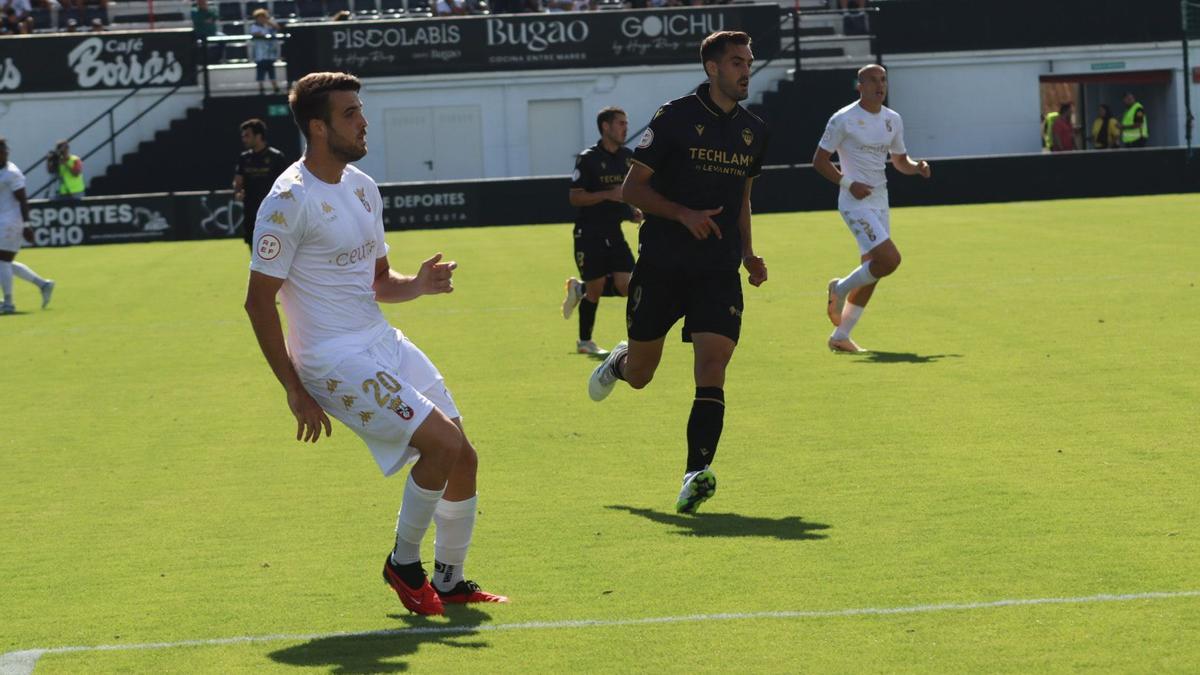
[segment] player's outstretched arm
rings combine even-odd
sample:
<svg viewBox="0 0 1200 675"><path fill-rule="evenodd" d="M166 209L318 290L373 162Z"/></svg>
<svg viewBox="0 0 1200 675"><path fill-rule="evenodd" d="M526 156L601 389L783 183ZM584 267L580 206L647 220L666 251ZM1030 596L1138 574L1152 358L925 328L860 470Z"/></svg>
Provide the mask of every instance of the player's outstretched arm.
<svg viewBox="0 0 1200 675"><path fill-rule="evenodd" d="M905 175L920 175L925 178L929 178L931 174L930 165L925 160L915 161L909 158L907 154L892 154L891 161L895 169Z"/></svg>
<svg viewBox="0 0 1200 675"><path fill-rule="evenodd" d="M453 292L452 275L458 264L452 261L443 262L441 252L422 262L416 276L403 275L391 269L386 256L377 259L375 277L373 286L377 301L393 303L408 301L424 295Z"/></svg>
<svg viewBox="0 0 1200 675"><path fill-rule="evenodd" d="M720 228L711 217L720 214L723 208L695 210L685 207L662 196L651 186L650 180L654 170L635 161L626 177L622 187L622 201L646 213L660 216L683 224L696 239L707 239L710 234L722 239Z"/></svg>
<svg viewBox="0 0 1200 675"><path fill-rule="evenodd" d="M288 356L275 301L276 296L284 281L252 270L250 276L245 307L260 347L275 375L285 389L289 407L297 421L297 440L317 442L323 426L326 436L331 435L331 423L326 414L303 386Z"/></svg>

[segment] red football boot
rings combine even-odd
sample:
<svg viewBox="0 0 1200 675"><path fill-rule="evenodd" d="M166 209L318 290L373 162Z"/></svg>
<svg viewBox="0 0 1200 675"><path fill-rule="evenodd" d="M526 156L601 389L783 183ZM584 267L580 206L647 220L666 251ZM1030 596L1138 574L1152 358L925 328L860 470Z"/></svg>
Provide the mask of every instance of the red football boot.
<svg viewBox="0 0 1200 675"><path fill-rule="evenodd" d="M508 597L482 591L479 585L473 581L465 580L460 582L450 590L444 591L435 588L436 593L440 598L442 603L453 604L482 603L505 603L509 601Z"/></svg>
<svg viewBox="0 0 1200 675"><path fill-rule="evenodd" d="M412 612L421 615L443 615L444 611L442 600L426 577L421 587L415 589L409 586L403 581L393 565L389 554L383 570L383 577L385 581L397 594L403 606Z"/></svg>

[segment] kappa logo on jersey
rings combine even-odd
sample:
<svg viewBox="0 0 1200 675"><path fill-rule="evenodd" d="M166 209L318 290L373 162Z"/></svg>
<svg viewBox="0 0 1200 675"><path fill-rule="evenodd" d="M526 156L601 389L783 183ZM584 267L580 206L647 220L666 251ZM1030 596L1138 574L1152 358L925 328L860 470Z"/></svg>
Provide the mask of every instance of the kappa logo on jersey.
<svg viewBox="0 0 1200 675"><path fill-rule="evenodd" d="M701 124L698 124L694 126L694 128L698 136L702 136L705 127Z"/></svg>
<svg viewBox="0 0 1200 675"><path fill-rule="evenodd" d="M372 209L365 196L365 188L360 187L355 189L354 193L359 199L362 204L368 213L372 213Z"/></svg>
<svg viewBox="0 0 1200 675"><path fill-rule="evenodd" d="M648 127L643 134L637 146L640 149L644 149L650 147L654 140L654 131Z"/></svg>
<svg viewBox="0 0 1200 675"><path fill-rule="evenodd" d="M291 189L289 189L279 193L278 196L282 199L291 200L295 199L294 195Z"/></svg>
<svg viewBox="0 0 1200 675"><path fill-rule="evenodd" d="M332 213L335 209L328 203L322 200L321 205L322 211L326 214Z"/></svg>
<svg viewBox="0 0 1200 675"><path fill-rule="evenodd" d="M371 411L360 411L359 414L362 426L364 427L368 425L374 416L375 413Z"/></svg>
<svg viewBox="0 0 1200 675"><path fill-rule="evenodd" d="M287 227L287 221L285 215L280 211L275 211L268 217L268 221L274 223L283 227Z"/></svg>
<svg viewBox="0 0 1200 675"><path fill-rule="evenodd" d="M272 260L278 256L282 249L282 245L279 239L275 236L271 234L264 234L259 240L256 249L260 259L267 261Z"/></svg>
<svg viewBox="0 0 1200 675"><path fill-rule="evenodd" d="M893 131L891 120L885 120L885 125L886 129L889 133Z"/></svg>
<svg viewBox="0 0 1200 675"><path fill-rule="evenodd" d="M353 395L343 395L341 400L346 410L350 410L355 402L357 397Z"/></svg>
<svg viewBox="0 0 1200 675"><path fill-rule="evenodd" d="M338 387L341 383L341 381L334 379L328 379L326 383L327 392L331 393L335 392Z"/></svg>
<svg viewBox="0 0 1200 675"><path fill-rule="evenodd" d="M753 143L754 137L753 133L749 128L745 128L742 132L742 138L745 144L749 146Z"/></svg>

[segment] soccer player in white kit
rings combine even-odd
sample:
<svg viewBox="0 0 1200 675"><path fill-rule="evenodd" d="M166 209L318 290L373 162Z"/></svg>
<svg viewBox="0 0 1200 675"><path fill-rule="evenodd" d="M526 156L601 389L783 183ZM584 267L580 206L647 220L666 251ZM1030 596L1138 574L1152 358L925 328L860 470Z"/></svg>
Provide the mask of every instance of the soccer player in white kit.
<svg viewBox="0 0 1200 675"><path fill-rule="evenodd" d="M29 206L25 186L25 177L18 167L9 160L9 150L6 139L0 136L0 287L3 297L0 301L0 315L16 313L13 298L13 280L15 276L36 285L41 292L43 309L49 304L56 282L41 277L26 265L14 261L24 242L33 243L33 229L26 224L29 220Z"/></svg>
<svg viewBox="0 0 1200 675"><path fill-rule="evenodd" d="M900 253L891 238L888 195L885 169L888 153L894 168L904 174L930 178L930 166L925 160L915 161L908 157L903 138L903 123L899 114L882 104L887 97L887 72L881 65L866 65L858 71L859 100L837 111L830 119L813 158L814 168L824 177L840 186L838 208L856 240L861 254L860 265L844 277L832 279L827 287L827 313L835 328L827 343L832 352L866 352L852 340L850 335L872 295L878 280L893 273L901 263ZM831 157L835 152L839 155L841 170L832 164Z"/></svg>
<svg viewBox="0 0 1200 675"><path fill-rule="evenodd" d="M452 292L453 262L442 262L440 253L424 261L415 276L403 276L389 268L382 216L383 203L375 181L349 163L365 157L367 123L358 93L362 83L350 74L311 73L298 81L288 98L294 118L307 140L307 154L283 172L258 210L245 308L266 359L286 391L288 404L297 421L297 440L317 442L322 430L331 434L329 414L357 433L366 443L383 475L390 476L415 461L406 483L397 522L395 546L385 561L383 576L407 609L418 614L443 614L443 603L505 602L508 598L484 592L462 572L477 512L476 484L477 452L465 436L458 411L439 371L413 343L385 320L377 302L405 302L423 295ZM431 523L436 525L434 578L432 586L421 565L420 544ZM285 342L275 301L277 293L288 318L288 335Z"/></svg>

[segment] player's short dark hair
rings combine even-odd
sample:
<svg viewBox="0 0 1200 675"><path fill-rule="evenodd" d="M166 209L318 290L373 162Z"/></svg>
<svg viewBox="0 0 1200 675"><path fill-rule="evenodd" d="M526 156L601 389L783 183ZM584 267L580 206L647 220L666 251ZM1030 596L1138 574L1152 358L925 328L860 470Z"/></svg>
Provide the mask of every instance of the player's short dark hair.
<svg viewBox="0 0 1200 675"><path fill-rule="evenodd" d="M251 118L241 123L239 129L242 130L250 130L251 133L265 138L267 133L267 126L265 122L258 118Z"/></svg>
<svg viewBox="0 0 1200 675"><path fill-rule="evenodd" d="M711 34L702 41L700 51L702 65L709 61L719 61L724 54L728 45L750 46L752 40L748 33L738 31L719 31Z"/></svg>
<svg viewBox="0 0 1200 675"><path fill-rule="evenodd" d="M350 91L357 92L361 90L361 81L356 77L347 73L337 72L319 72L307 74L294 84L288 98L294 121L306 139L309 138L309 122L318 119L330 124L329 96L332 91Z"/></svg>
<svg viewBox="0 0 1200 675"><path fill-rule="evenodd" d="M621 108L613 106L607 106L599 111L596 122L598 130L602 132L602 125L606 123L612 123L618 115L626 115L626 112Z"/></svg>

